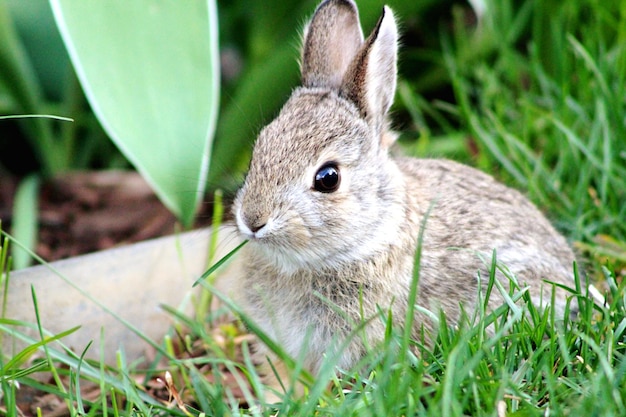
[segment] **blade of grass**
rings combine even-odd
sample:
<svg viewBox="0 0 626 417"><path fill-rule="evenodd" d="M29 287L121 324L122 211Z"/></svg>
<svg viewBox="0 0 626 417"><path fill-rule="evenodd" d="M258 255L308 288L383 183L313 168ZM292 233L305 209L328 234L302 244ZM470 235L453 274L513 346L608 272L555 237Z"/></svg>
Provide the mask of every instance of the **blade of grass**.
<svg viewBox="0 0 626 417"><path fill-rule="evenodd" d="M13 209L12 235L29 249L26 251L16 246L12 252L14 269L22 269L27 267L33 262L28 253L35 250L37 243L39 217L38 213L39 209L39 195L40 179L37 174L31 174L21 181L16 192Z"/></svg>
<svg viewBox="0 0 626 417"><path fill-rule="evenodd" d="M47 364L47 369L51 374L54 381L57 387L62 393L67 405L68 409L71 409L71 402L66 397L67 391L63 384L63 383L55 366L49 351L47 342L42 345L42 346ZM45 339L44 332L38 307L37 298L35 291L34 286L31 286L31 293L38 331L40 340L44 341Z"/></svg>
<svg viewBox="0 0 626 417"><path fill-rule="evenodd" d="M199 284L204 282L206 278L210 276L240 250L248 241L244 240L235 248L223 257L206 271L201 275L201 277L196 280L192 286L193 288ZM209 282L205 284L212 289L212 284L211 286Z"/></svg>
<svg viewBox="0 0 626 417"><path fill-rule="evenodd" d="M3 367L3 374L2 378L9 378L7 372L11 372L15 369L17 369L31 358L34 353L44 346L61 339L81 328L77 326L57 334L50 337L46 337L38 342L31 344L13 356ZM0 320L0 324L21 325L22 323L20 322L4 320Z"/></svg>
<svg viewBox="0 0 626 417"><path fill-rule="evenodd" d="M22 114L20 115L0 115L0 120L7 119L18 119L39 118L50 119L54 120L70 122L74 122L74 119L67 117L48 114Z"/></svg>

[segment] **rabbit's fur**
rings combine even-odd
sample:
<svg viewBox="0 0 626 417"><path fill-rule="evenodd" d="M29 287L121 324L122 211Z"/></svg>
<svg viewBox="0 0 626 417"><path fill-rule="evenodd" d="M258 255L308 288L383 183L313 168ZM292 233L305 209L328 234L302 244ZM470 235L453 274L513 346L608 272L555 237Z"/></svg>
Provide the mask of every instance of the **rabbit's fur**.
<svg viewBox="0 0 626 417"><path fill-rule="evenodd" d="M386 114L393 100L396 82L397 30L391 10L387 6L369 38L363 41L357 9L352 0L327 0L319 6L305 32L302 59L302 86L296 89L276 119L262 130L256 143L247 177L235 200L234 213L240 233L249 241L240 253L246 268L240 291L248 314L295 358L305 349L305 366L315 374L324 354L333 354L333 342L347 335L355 324L389 306L400 326L405 315L418 236L426 215L417 303L435 312L441 307L452 324L459 318L461 303L467 312L475 308L479 280L486 287L493 250L497 251L497 260L508 267L537 303L550 301L552 287L545 280L572 286L573 252L538 209L516 190L510 189L478 170L448 160L397 158L388 155L394 136L387 129ZM339 188L332 193L314 190L315 175L327 162L335 162L341 177ZM364 354L364 342L357 337L339 356L338 366L349 367ZM373 320L367 327L367 343L373 345L384 337L384 320ZM433 322L424 314L416 314L415 335L423 328L433 330ZM556 301L561 312L566 306L566 291L557 290ZM502 304L502 297L494 289L490 307ZM507 289L510 280L498 271L498 278Z"/></svg>

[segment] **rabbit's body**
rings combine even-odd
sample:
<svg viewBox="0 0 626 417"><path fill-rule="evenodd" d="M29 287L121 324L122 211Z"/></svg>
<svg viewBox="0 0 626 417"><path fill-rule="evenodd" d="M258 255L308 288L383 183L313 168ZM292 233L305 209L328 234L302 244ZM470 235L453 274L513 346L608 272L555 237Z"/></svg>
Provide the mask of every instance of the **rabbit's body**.
<svg viewBox="0 0 626 417"><path fill-rule="evenodd" d="M575 257L566 242L532 204L518 192L502 185L489 176L472 168L447 160L399 158L395 162L407 181L399 184L397 201L403 209L393 227L382 231L397 237L367 254L367 261L357 258L329 267L320 261L318 269L312 265L297 270L294 265L277 264L252 245L243 248L242 255L246 262L246 274L242 288L248 312L260 324L262 329L280 343L291 356L297 357L305 348L307 361L305 365L315 373L324 355L333 353L329 349L364 318L370 318L383 308L391 307L396 323L401 325L406 315L406 307L413 276L413 263L420 226L427 215L420 265L418 304L436 313L438 308L443 308L451 325L458 319L460 303L471 309L475 305L478 294L479 273L484 294L489 278L493 250L497 250L497 260L515 274L521 285L530 284L530 291L537 304L547 305L552 296L552 287L543 279L572 287L572 265ZM338 366L349 367L365 352L359 334L341 356ZM371 321L366 333L369 345L373 346L384 337L385 323L381 319ZM433 330L434 323L429 317L418 313L414 324L417 333L423 325L426 330ZM493 290L489 305L496 307L504 302L498 291ZM565 294L559 290L557 311L564 312ZM365 244L357 241L368 232L353 230L354 245ZM346 247L345 252L362 254L365 250ZM466 209L468 202L489 214ZM344 236L327 233L329 239L348 240ZM508 279L498 272L497 276L507 289ZM502 236L502 230L508 230L513 235ZM279 256L289 258L288 252ZM529 216L520 218L520 212Z"/></svg>
<svg viewBox="0 0 626 417"><path fill-rule="evenodd" d="M537 304L550 302L552 289L546 280L571 286L574 255L566 243L534 205L518 192L503 185L478 170L447 160L394 158L387 153L393 138L386 128L385 116L395 92L396 26L388 8L370 37L363 42L355 5L349 0L329 0L319 6L305 36L302 69L303 86L295 91L276 119L261 132L256 142L248 176L235 201L234 211L240 233L250 240L240 254L246 267L241 289L247 313L295 358L305 351L305 366L316 373L322 360L360 322L390 307L396 324L403 325L412 280L414 258L421 226L425 224L421 257L418 304L436 313L441 307L452 324L459 318L461 303L468 312L477 304L479 282L486 287L494 248L499 262L505 265L530 292ZM358 337L341 352L338 366L349 367L364 354L364 341ZM384 320L374 319L365 330L367 345L374 345L384 337ZM414 328L416 334L423 328L433 330L434 324L425 314L417 313ZM565 310L565 291L557 291L558 309ZM491 308L503 303L496 289L492 292ZM509 280L499 271L497 277L507 289Z"/></svg>

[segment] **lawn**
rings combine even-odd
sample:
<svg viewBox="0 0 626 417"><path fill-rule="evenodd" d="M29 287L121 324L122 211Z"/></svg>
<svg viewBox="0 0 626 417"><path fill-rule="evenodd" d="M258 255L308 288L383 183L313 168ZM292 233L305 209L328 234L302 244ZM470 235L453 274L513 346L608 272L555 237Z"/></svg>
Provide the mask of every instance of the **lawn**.
<svg viewBox="0 0 626 417"><path fill-rule="evenodd" d="M422 30L425 20L441 11L430 2L419 2L423 17L401 14L411 7L391 4L404 32L399 88L392 113L403 152L420 157L449 157L480 168L523 192L545 212L581 256L571 294L578 299L581 314L575 319L557 320L551 310L537 312L522 286L506 292L494 284L493 291L503 291L507 302L491 314L482 306L466 312L465 321L451 329L441 316L438 339L431 348L390 327L382 348L371 351L355 369L336 369L330 356L316 379L301 371L298 358L283 358L292 365L292 379L300 379L306 388L304 397L287 392L282 403L262 407L264 391L249 352L257 341L266 339L230 300L205 283L209 295L223 301L221 309L192 317L168 309L178 323L167 338L153 342L159 354L146 370L126 361L122 351L115 367L87 360L53 342L64 334L31 341L32 348L0 361L0 415L19 415L16 402L21 392L51 393L72 416L183 415L396 416L428 415L455 416L626 416L626 61L626 8L619 2L526 0L487 2L487 12L477 20L467 5L447 3L446 14ZM584 282L588 279L607 298L605 305L595 305ZM0 318L0 334L12 332L16 324L8 318ZM6 257L0 255L0 272L8 269ZM371 320L391 321L384 311ZM281 346L272 346L280 358ZM4 239L3 254L9 241Z"/></svg>

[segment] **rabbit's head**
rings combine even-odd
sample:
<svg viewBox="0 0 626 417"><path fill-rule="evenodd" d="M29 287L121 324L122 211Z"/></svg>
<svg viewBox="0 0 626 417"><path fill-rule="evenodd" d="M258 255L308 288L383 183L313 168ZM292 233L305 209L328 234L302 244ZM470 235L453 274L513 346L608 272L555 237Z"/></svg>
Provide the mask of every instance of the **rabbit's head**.
<svg viewBox="0 0 626 417"><path fill-rule="evenodd" d="M302 55L302 86L296 89L275 120L262 130L255 145L249 171L235 201L234 212L239 231L250 241L250 249L258 251L282 271L333 268L345 263L367 258L372 253L383 249L394 241L404 214L403 201L403 180L396 166L387 155L393 136L386 131L386 115L394 96L396 80L397 30L391 10L385 7L377 24L368 38L364 41L355 4L350 0L327 0L319 6L305 31Z"/></svg>

